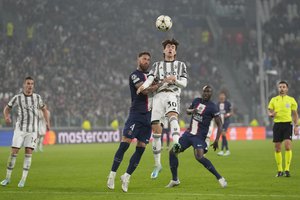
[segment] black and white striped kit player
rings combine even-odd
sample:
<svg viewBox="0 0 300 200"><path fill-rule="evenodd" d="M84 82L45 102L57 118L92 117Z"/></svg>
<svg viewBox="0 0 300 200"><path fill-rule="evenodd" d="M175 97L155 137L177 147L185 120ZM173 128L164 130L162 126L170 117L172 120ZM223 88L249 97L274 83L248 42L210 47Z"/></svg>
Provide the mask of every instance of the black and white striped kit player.
<svg viewBox="0 0 300 200"><path fill-rule="evenodd" d="M45 106L43 101L40 95L34 93L31 95L26 95L23 93L21 93L16 95L9 101L8 106L10 108L14 108L12 107L17 106L17 114L18 112L17 121L15 127L14 136L12 146L15 147L19 148L22 146L23 140L24 142L23 146L35 148L35 144L37 136L39 125L39 111ZM27 136L30 135L29 139Z"/></svg>
<svg viewBox="0 0 300 200"><path fill-rule="evenodd" d="M159 87L155 96L153 100L153 109L151 121L159 120L169 112L175 112L179 114L180 99L181 89L186 86L187 78L187 72L185 63L181 61L176 60L174 61L160 61L153 64L153 69L149 72L148 77L149 80L154 79L159 82L162 82L166 78L170 76L176 76L176 82L172 84L165 82Z"/></svg>
<svg viewBox="0 0 300 200"><path fill-rule="evenodd" d="M18 114L13 137L12 141L11 152L8 159L7 166L6 174L6 178L0 182L0 185L6 186L10 183L11 179L11 175L14 168L19 151L22 146L24 146L25 150L22 177L17 186L21 188L25 186L26 179L31 165L32 159L32 152L36 146L38 131L38 127L39 119L38 121L39 110L42 110L46 121L46 128L50 130L50 122L46 107L40 95L33 93L34 87L34 81L32 77L29 76L24 79L23 86L23 92L14 96L8 103L4 108L3 113L6 124L11 124L12 122L10 115L13 107L17 107Z"/></svg>
<svg viewBox="0 0 300 200"><path fill-rule="evenodd" d="M176 61L177 47L179 44L175 39L169 40L169 39L162 42L164 59L165 60L156 62L153 65L153 69L149 72L147 80L138 88L137 93L139 93L149 87L154 81L158 83L159 87L153 97L153 104L151 120L153 132L152 137L153 135L152 149L153 149L155 164L155 168L151 174L151 178L157 178L158 174L162 168L160 160L161 144L161 140L160 140L162 132L161 127L161 119L167 116L169 121L170 127L170 131L172 136L173 142L173 148L179 148L178 141L180 133L180 129L178 121L178 115L180 111L180 94L182 88L186 87L187 83L187 71L185 63L177 60Z"/></svg>

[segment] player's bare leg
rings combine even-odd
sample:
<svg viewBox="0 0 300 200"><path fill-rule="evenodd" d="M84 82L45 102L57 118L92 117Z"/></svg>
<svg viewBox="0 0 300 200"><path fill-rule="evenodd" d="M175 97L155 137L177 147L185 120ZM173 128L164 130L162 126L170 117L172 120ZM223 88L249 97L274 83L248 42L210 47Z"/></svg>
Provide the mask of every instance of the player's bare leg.
<svg viewBox="0 0 300 200"><path fill-rule="evenodd" d="M159 122L156 122L152 124L153 133L152 137L153 136L152 148L154 156L155 164L155 166L153 171L151 174L151 178L153 179L157 178L159 173L162 169L161 160L161 140L162 128Z"/></svg>
<svg viewBox="0 0 300 200"><path fill-rule="evenodd" d="M5 186L9 184L10 183L11 175L15 165L16 159L18 154L19 148L16 148L12 147L10 157L9 155L7 166L6 178L3 180L2 180L0 184L3 186Z"/></svg>

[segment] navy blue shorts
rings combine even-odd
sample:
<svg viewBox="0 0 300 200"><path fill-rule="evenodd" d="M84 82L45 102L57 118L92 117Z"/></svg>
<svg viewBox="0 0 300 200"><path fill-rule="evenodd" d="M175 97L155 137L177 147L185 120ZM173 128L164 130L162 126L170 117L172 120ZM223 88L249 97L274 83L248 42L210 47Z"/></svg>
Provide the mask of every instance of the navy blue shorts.
<svg viewBox="0 0 300 200"><path fill-rule="evenodd" d="M225 120L222 127L222 132L226 132L229 126L230 122L226 120Z"/></svg>
<svg viewBox="0 0 300 200"><path fill-rule="evenodd" d="M149 112L144 114L138 113L130 114L125 124L125 126L123 130L123 136L126 136L124 137L132 139L136 138L139 141L143 142L148 145L152 130L151 127L151 113Z"/></svg>
<svg viewBox="0 0 300 200"><path fill-rule="evenodd" d="M184 134L180 137L179 142L181 146L181 150L182 152L191 146L193 146L194 149L203 149L205 154L207 151L207 145L204 138L200 135L195 135L191 134L188 132L184 132Z"/></svg>

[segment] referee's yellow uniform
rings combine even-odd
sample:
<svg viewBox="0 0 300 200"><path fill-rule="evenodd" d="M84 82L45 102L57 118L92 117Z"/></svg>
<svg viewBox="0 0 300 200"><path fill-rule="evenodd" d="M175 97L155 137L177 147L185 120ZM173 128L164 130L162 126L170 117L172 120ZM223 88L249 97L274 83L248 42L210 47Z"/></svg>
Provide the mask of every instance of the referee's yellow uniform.
<svg viewBox="0 0 300 200"><path fill-rule="evenodd" d="M276 143L280 142L280 143L285 140L288 139L292 140L293 129L292 124L292 111L297 111L298 106L297 103L293 97L286 95L282 96L278 95L278 96L272 98L270 102L269 101L268 109L272 110L277 114L274 116L273 137L273 142ZM278 171L278 175L276 176L282 176L283 172L282 161L282 156L281 152L275 152L275 158L277 165ZM285 151L285 173L289 173L290 164L292 157L292 152L290 149L289 151Z"/></svg>
<svg viewBox="0 0 300 200"><path fill-rule="evenodd" d="M283 122L292 122L292 118L291 116L292 110L297 111L298 106L297 103L294 98L287 95L283 96L278 95L278 96L272 98L270 102L269 101L268 109L269 109L273 110L276 114L274 118L274 123Z"/></svg>

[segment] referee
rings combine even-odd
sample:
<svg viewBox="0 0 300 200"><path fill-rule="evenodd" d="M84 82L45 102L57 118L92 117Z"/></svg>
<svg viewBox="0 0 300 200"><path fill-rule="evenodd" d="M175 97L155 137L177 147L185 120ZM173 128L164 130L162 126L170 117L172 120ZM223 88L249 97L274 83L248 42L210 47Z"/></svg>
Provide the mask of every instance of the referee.
<svg viewBox="0 0 300 200"><path fill-rule="evenodd" d="M280 177L284 176L286 177L290 177L290 166L292 158L292 147L291 143L292 139L293 126L294 124L294 134L297 135L299 134L299 131L297 123L298 122L297 103L293 97L287 95L288 91L288 83L285 81L279 81L278 86L279 96L273 97L269 103L268 108L268 115L272 118L274 118L273 133L273 141L275 145L275 158L277 165L278 172L276 177ZM283 173L282 161L281 143L284 142L285 150L285 169Z"/></svg>

